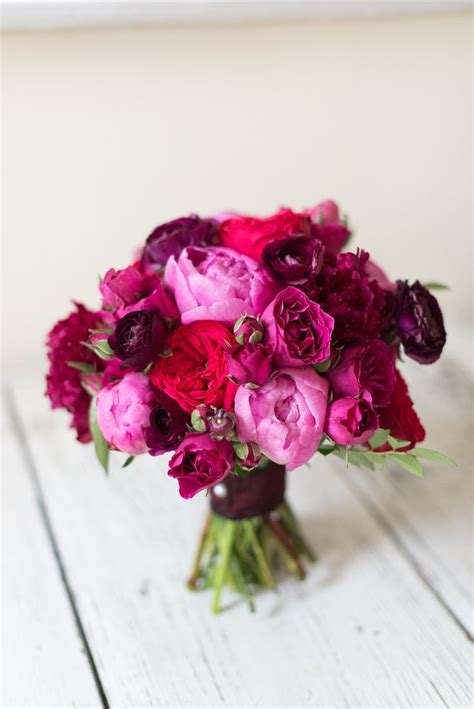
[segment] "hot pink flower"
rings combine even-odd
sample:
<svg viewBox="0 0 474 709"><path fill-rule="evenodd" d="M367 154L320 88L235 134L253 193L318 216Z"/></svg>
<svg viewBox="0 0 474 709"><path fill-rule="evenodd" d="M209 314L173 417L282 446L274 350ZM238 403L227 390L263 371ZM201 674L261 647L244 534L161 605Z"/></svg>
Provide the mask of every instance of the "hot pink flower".
<svg viewBox="0 0 474 709"><path fill-rule="evenodd" d="M379 426L379 420L372 407L370 394L363 394L360 398L348 397L338 398L328 405L325 427L325 431L335 443L346 446L362 444L370 439Z"/></svg>
<svg viewBox="0 0 474 709"><path fill-rule="evenodd" d="M266 328L264 341L274 350L274 362L281 366L301 366L318 363L328 359L330 355L331 335L334 325L334 321L332 317L324 312L318 304L312 301L300 289L290 286L279 293L262 314L262 321Z"/></svg>
<svg viewBox="0 0 474 709"><path fill-rule="evenodd" d="M264 454L273 461L286 466L291 470L307 462L317 450L323 431L327 405L328 383L311 367L281 369L261 387L254 389L239 387L235 400L235 411L237 426L237 434L242 441L256 443Z"/></svg>
<svg viewBox="0 0 474 709"><path fill-rule="evenodd" d="M199 320L215 320L231 325L243 314L260 314L271 300L276 290L276 284L270 275L254 260L231 249L220 247L201 248L197 247L187 247L176 260L173 256L168 261L165 272L165 282L174 295L184 324Z"/></svg>
<svg viewBox="0 0 474 709"><path fill-rule="evenodd" d="M228 440L215 441L208 433L198 435L194 434L186 436L171 459L168 474L178 480L180 495L188 500L202 490L210 487L222 481L231 471L235 462L233 446Z"/></svg>
<svg viewBox="0 0 474 709"><path fill-rule="evenodd" d="M334 255L338 254L349 237L350 232L346 225L341 221L337 204L331 200L327 200L306 211L312 220L312 235L323 243L328 253Z"/></svg>
<svg viewBox="0 0 474 709"><path fill-rule="evenodd" d="M143 277L139 271L132 266L126 268L118 271L112 268L108 270L99 286L99 289L102 295L104 308L111 308L115 310L134 303L139 299L142 286Z"/></svg>
<svg viewBox="0 0 474 709"><path fill-rule="evenodd" d="M133 455L144 454L147 450L145 437L146 431L150 424L150 418L154 393L147 376L136 373L128 373L118 382L107 386L98 393L97 400L97 421L106 441L114 448Z"/></svg>

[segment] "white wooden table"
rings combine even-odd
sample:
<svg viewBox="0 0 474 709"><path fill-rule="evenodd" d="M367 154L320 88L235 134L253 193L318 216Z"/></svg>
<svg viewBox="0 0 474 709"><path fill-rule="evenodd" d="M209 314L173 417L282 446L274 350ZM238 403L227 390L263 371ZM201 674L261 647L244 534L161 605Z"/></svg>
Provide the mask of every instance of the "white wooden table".
<svg viewBox="0 0 474 709"><path fill-rule="evenodd" d="M166 460L146 457L121 470L118 456L107 479L95 462L91 447L77 445L63 415L48 411L41 373L11 377L6 382L2 502L3 554L3 687L2 706L177 707L467 707L473 705L472 518L473 513L471 404L472 384L467 369L458 363L453 345L439 365L423 368L408 364L405 369L421 416L429 432L428 444L458 459L458 469L429 464L424 481L398 471L385 474L346 469L342 461L320 460L290 475L289 496L320 558L303 584L290 578L282 582L279 593L266 592L258 596L255 615L240 601L218 617L211 614L209 593L190 594L184 585L206 504L203 495L190 502L179 499L175 482L166 476Z"/></svg>

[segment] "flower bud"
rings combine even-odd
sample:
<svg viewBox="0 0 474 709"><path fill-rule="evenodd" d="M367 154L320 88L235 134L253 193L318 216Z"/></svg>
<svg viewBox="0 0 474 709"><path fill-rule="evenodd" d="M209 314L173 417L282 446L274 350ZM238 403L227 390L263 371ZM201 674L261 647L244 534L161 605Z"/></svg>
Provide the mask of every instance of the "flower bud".
<svg viewBox="0 0 474 709"><path fill-rule="evenodd" d="M234 325L234 334L238 343L242 345L259 343L263 338L264 328L259 318L248 315L244 315L237 320Z"/></svg>
<svg viewBox="0 0 474 709"><path fill-rule="evenodd" d="M228 437L232 434L235 427L235 418L233 414L222 409L217 409L213 415L208 420L209 430L214 437Z"/></svg>

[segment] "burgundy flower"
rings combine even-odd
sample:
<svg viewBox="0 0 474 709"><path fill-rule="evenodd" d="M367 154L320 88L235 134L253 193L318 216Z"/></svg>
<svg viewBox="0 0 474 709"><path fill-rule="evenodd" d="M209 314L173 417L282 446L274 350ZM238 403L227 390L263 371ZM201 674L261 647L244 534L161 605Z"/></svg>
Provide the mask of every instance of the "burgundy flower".
<svg viewBox="0 0 474 709"><path fill-rule="evenodd" d="M396 382L389 404L380 414L380 419L379 426L390 431L391 435L399 440L409 441L411 443L404 448L398 450L408 450L424 440L425 436L425 430L414 408L413 402L409 395L408 388L404 380L398 370L395 370ZM387 443L377 450L390 450L391 446Z"/></svg>
<svg viewBox="0 0 474 709"><path fill-rule="evenodd" d="M336 443L344 446L361 444L368 441L379 427L379 420L372 407L369 394L364 393L360 398L348 397L339 398L330 403L327 410L325 428L325 433Z"/></svg>
<svg viewBox="0 0 474 709"><path fill-rule="evenodd" d="M313 238L320 241L329 254L335 255L339 253L351 234L348 228L343 223L325 223L323 224L313 224L311 230Z"/></svg>
<svg viewBox="0 0 474 709"><path fill-rule="evenodd" d="M365 252L359 250L356 254L348 252L335 257L327 256L319 276L304 286L305 291L320 304L322 308L335 319L333 343L341 345L368 338L380 338L388 329L392 323L395 301L393 295L382 288L376 280L367 276L365 268L370 256Z"/></svg>
<svg viewBox="0 0 474 709"><path fill-rule="evenodd" d="M185 247L192 245L202 245L218 243L218 230L216 225L212 220L202 219L195 215L177 219L156 227L147 239L141 259L140 266L146 274L157 270L164 266L170 256L178 256Z"/></svg>
<svg viewBox="0 0 474 709"><path fill-rule="evenodd" d="M234 380L239 384L243 384L252 383L258 385L265 383L271 374L273 354L272 348L261 343L256 344L238 345L225 352L229 373Z"/></svg>
<svg viewBox="0 0 474 709"><path fill-rule="evenodd" d="M182 409L175 401L162 392L157 392L156 401L150 416L150 425L146 432L146 443L149 449L150 455L155 456L176 449L186 432L190 419L189 414Z"/></svg>
<svg viewBox="0 0 474 709"><path fill-rule="evenodd" d="M100 313L91 312L79 303L75 303L76 311L72 312L67 318L58 322L48 334L47 342L49 365L49 369L46 378L46 393L51 402L52 408L63 408L72 414L71 427L76 429L78 440L83 443L88 443L91 439L88 422L88 413L90 397L83 388L81 384L81 373L76 369L70 366L68 362L78 362L91 365L98 371L103 368L104 364L94 353L82 344L89 336L89 330L97 328L101 325L101 317Z"/></svg>
<svg viewBox="0 0 474 709"><path fill-rule="evenodd" d="M143 370L162 351L167 334L167 328L162 318L154 311L138 310L123 316L118 322L112 335L108 338L108 342L116 357L123 361L123 366L137 371Z"/></svg>
<svg viewBox="0 0 474 709"><path fill-rule="evenodd" d="M317 238L305 235L295 235L273 241L266 245L262 253L263 261L276 278L288 285L299 285L304 283L312 276L318 273L321 269L324 255L324 246Z"/></svg>
<svg viewBox="0 0 474 709"><path fill-rule="evenodd" d="M446 341L446 332L444 327L443 316L436 298L418 280L410 287L406 281L397 281L397 319L398 333L406 355L423 364L429 364L435 362L440 356Z"/></svg>
<svg viewBox="0 0 474 709"><path fill-rule="evenodd" d="M193 497L200 491L215 485L229 475L235 463L235 458L232 444L228 440L215 441L208 432L202 434L188 434L179 446L170 461L168 474L178 480L179 486L179 492L182 497L187 499Z"/></svg>
<svg viewBox="0 0 474 709"><path fill-rule="evenodd" d="M325 312L317 303L313 302L299 289L289 286L280 292L263 313L262 320L266 328L265 341L274 351L274 362L280 366L301 366L318 363L328 359L330 355L331 335L334 323L333 318Z"/></svg>
<svg viewBox="0 0 474 709"><path fill-rule="evenodd" d="M334 397L359 396L364 389L371 394L373 408L377 408L387 406L395 386L395 371L392 354L388 346L382 340L372 340L361 344L345 348L339 361L334 369L327 372L327 377L330 383Z"/></svg>

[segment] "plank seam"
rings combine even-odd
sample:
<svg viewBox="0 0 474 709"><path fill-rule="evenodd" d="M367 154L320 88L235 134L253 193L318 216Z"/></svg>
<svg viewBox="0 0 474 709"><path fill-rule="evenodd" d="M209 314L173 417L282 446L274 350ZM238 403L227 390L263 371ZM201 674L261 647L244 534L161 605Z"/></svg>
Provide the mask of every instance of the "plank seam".
<svg viewBox="0 0 474 709"><path fill-rule="evenodd" d="M103 709L110 709L110 705L83 625L69 578L65 566L52 524L41 483L22 422L20 415L16 406L13 393L9 387L4 390L6 409L10 418L15 436L19 444L23 459L35 492L35 498L51 549L58 568L63 586L65 591L78 633L82 643L87 660Z"/></svg>
<svg viewBox="0 0 474 709"><path fill-rule="evenodd" d="M411 552L409 548L398 534L396 530L375 503L356 485L338 472L339 477L373 518L386 533L400 553L410 565L420 579L464 634L469 642L474 643L474 637L456 613L449 605L442 595L430 582L423 570L422 566Z"/></svg>

